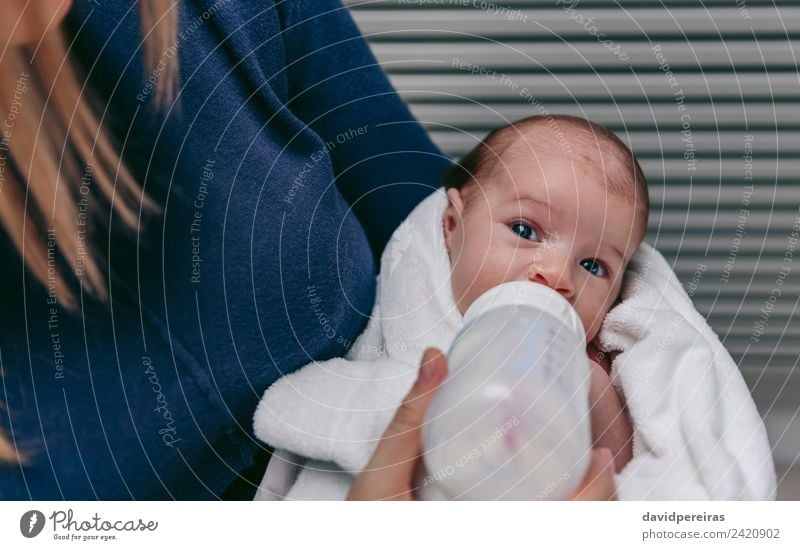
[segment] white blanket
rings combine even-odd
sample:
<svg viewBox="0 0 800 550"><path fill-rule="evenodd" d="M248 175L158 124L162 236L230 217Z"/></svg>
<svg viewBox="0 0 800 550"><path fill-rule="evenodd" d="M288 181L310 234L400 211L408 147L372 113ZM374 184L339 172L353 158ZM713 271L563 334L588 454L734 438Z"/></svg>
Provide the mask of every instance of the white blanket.
<svg viewBox="0 0 800 550"><path fill-rule="evenodd" d="M611 380L626 401L634 428L633 459L616 477L619 498L626 500L774 499L775 474L766 433L741 374L715 334L696 310L661 253L643 243L632 259L623 283L622 302L609 312L599 335L604 349L620 351L612 363ZM383 254L375 305L367 327L345 357L308 365L280 379L266 391L254 416L255 435L280 451L271 461L256 499L344 499L353 476L366 465L377 443L414 380L424 350L431 346L446 350L463 323L450 288L450 267L442 231L442 215L448 199L441 188L420 204L397 230Z"/></svg>

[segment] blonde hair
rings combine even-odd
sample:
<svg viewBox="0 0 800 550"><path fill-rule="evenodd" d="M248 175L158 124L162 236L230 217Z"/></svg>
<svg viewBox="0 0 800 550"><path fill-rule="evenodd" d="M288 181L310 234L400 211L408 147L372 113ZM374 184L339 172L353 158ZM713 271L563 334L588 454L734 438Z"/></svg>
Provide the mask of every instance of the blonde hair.
<svg viewBox="0 0 800 550"><path fill-rule="evenodd" d="M76 299L67 284L70 277L76 277L84 291L102 300L107 297L107 287L102 265L105 259L91 244L87 236L93 212L97 209L92 200L102 200L129 230L138 231L139 210L154 211L156 207L121 161L117 146L99 115L100 110L88 97L76 65L71 61L62 29L51 25L35 12L30 14L47 28L38 43L24 46L6 46L0 57L0 110L5 121L0 128L0 157L4 162L0 176L0 224L20 254L30 274L65 308L76 308ZM146 71L151 72L159 65L159 79L156 84L155 105L161 108L173 99L178 78L177 55L165 56L164 52L176 43L178 30L177 0L139 0L139 10ZM4 433L0 432L0 462L21 461L25 459ZM63 273L56 259L56 251L72 273ZM27 9L37 10L36 2L29 2Z"/></svg>

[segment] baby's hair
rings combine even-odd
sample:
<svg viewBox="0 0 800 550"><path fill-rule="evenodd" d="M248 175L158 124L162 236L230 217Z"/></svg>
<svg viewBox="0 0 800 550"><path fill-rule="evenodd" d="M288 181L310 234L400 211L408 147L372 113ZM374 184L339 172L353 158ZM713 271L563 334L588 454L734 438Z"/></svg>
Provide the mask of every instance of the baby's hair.
<svg viewBox="0 0 800 550"><path fill-rule="evenodd" d="M602 152L603 166L607 188L612 193L627 200L639 209L642 233L646 229L649 210L649 198L647 182L643 172L632 151L614 133L602 126L584 118L567 115L535 115L520 120L492 131L444 175L443 182L445 188L463 190L470 184L484 186L491 183L487 176L510 146L520 139L526 142L530 151L536 151L543 145L533 140L528 141L532 134L548 138L547 147L559 147L565 157L578 157L587 163L595 160L584 153L587 149ZM607 144L607 148L600 149L600 145ZM579 145L574 151L572 145Z"/></svg>

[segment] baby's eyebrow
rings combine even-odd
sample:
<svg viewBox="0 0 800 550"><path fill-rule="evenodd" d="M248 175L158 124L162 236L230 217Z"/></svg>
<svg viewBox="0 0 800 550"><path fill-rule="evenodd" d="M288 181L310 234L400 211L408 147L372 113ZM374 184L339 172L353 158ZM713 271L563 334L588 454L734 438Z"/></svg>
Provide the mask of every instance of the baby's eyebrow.
<svg viewBox="0 0 800 550"><path fill-rule="evenodd" d="M537 207L541 207L551 209L551 205L545 200L544 200L530 196L518 196L512 198L512 202L525 203L531 206Z"/></svg>
<svg viewBox="0 0 800 550"><path fill-rule="evenodd" d="M616 245L611 244L610 246L609 244L609 249L613 252L619 257L620 261L624 259L624 255L619 249Z"/></svg>

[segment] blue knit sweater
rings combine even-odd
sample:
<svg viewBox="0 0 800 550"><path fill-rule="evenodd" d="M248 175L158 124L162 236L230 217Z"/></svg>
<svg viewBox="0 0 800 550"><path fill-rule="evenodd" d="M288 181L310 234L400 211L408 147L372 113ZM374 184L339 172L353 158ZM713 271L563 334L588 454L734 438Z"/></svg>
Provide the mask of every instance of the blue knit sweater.
<svg viewBox="0 0 800 550"><path fill-rule="evenodd" d="M138 237L119 228L95 194L87 194L98 214L90 226L93 241L106 258L111 300L101 304L85 294L77 311L68 311L48 300L48 289L32 280L8 240L0 241L3 264L0 304L0 362L2 366L0 424L30 459L24 466L0 467L0 498L71 499L206 499L249 496L255 487L231 484L252 469L261 445L253 438L251 420L258 399L273 380L309 362L342 355L365 325L374 300L375 260L396 226L436 185L450 162L439 153L387 80L340 0L189 0L182 2L178 42L163 55L180 57L180 77L176 103L160 113L154 104L155 85L162 73L145 71L134 0L77 1L66 21L93 95L108 108L104 118L124 152L123 158L162 212L145 218Z"/></svg>

